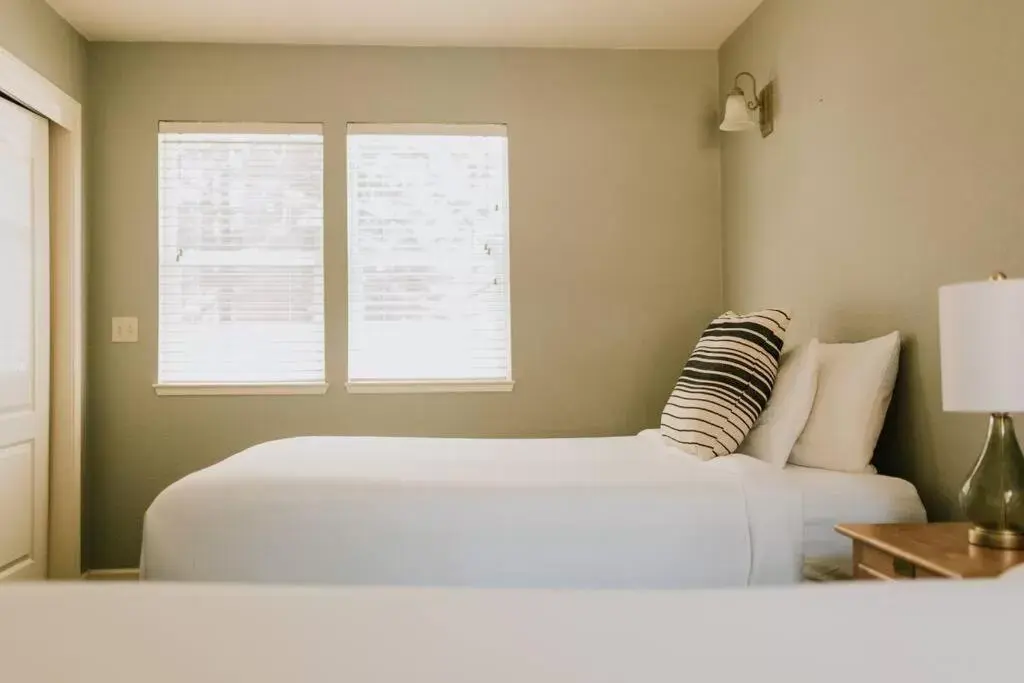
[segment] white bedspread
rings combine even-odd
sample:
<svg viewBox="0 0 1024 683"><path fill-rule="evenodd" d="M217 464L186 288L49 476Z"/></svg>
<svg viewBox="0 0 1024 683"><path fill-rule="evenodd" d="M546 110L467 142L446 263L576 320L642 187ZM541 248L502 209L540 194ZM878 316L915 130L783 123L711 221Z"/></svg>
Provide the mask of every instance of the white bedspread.
<svg viewBox="0 0 1024 683"><path fill-rule="evenodd" d="M914 486L905 480L877 474L837 472L790 465L783 470L787 481L801 491L804 530L803 549L805 560L805 577L817 580L852 577L852 541L834 530L835 525L842 523L922 523L926 521L926 511Z"/></svg>
<svg viewBox="0 0 1024 683"><path fill-rule="evenodd" d="M1024 581L851 582L840 586L798 586L744 590L625 592L472 590L54 582L0 589L0 650L4 680L13 683L285 683L362 682L385 683L665 683L708 682L863 683L867 681L913 683L1020 681L1020 663L1012 656L992 656L992 652L1015 652L1020 641L1018 605L1024 603Z"/></svg>
<svg viewBox="0 0 1024 683"><path fill-rule="evenodd" d="M735 455L704 463L663 445L655 431L633 437L579 439L507 440L304 437L261 444L175 483L159 496L146 514L142 568L146 579L437 586L652 588L713 587L798 582L801 572L801 497L777 470L747 456Z"/></svg>

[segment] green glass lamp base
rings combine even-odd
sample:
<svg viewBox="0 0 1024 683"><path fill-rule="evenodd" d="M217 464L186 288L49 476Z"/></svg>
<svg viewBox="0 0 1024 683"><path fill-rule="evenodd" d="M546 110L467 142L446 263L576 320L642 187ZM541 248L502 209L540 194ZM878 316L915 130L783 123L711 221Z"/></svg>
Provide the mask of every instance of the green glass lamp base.
<svg viewBox="0 0 1024 683"><path fill-rule="evenodd" d="M960 493L960 502L964 515L974 526L969 532L968 542L975 545L1003 549L1024 549L1024 455L1016 438L1012 418L1007 414L992 414L985 447Z"/></svg>
<svg viewBox="0 0 1024 683"><path fill-rule="evenodd" d="M974 545L1000 549L1015 550L1019 550L1024 549L1024 534L1011 531L992 530L979 527L972 527L968 532L968 539L970 544Z"/></svg>

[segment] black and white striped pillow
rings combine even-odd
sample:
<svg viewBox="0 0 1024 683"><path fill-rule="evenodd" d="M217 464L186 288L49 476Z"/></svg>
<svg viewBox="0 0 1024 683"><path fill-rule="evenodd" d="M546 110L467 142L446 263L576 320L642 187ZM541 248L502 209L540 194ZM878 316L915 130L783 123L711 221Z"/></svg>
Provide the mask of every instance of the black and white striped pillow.
<svg viewBox="0 0 1024 683"><path fill-rule="evenodd" d="M785 334L790 318L784 310L768 309L740 316L729 311L713 321L705 330L686 364L664 409L661 422L661 433L665 441L704 460L734 452L746 436L769 400L776 377Z"/></svg>

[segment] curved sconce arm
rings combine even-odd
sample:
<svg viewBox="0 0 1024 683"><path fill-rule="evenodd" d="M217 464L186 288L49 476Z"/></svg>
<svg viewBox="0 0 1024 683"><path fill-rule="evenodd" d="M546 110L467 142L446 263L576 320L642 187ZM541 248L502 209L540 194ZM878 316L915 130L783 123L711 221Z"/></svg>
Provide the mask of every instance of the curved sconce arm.
<svg viewBox="0 0 1024 683"><path fill-rule="evenodd" d="M754 75L749 72L743 71L736 75L734 82L733 93L743 95L747 103L747 107L752 111L757 109L762 106L762 102L758 95L757 81ZM746 100L746 95L744 90L740 87L739 82L742 76L748 76L752 82L752 86L753 100Z"/></svg>

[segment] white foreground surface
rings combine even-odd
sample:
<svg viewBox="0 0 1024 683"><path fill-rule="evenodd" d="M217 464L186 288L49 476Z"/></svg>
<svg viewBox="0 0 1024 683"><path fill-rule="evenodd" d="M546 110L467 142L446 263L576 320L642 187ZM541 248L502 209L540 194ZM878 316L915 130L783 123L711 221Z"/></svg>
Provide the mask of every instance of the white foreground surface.
<svg viewBox="0 0 1024 683"><path fill-rule="evenodd" d="M142 570L145 579L370 585L577 588L691 588L793 583L801 576L801 496L780 471L747 456L735 455L704 463L664 444L654 430L634 437L515 440L306 437L261 444L173 484L156 499L145 518Z"/></svg>
<svg viewBox="0 0 1024 683"><path fill-rule="evenodd" d="M0 660L5 680L94 683L137 681L149 683L359 681L381 683L508 683L738 681L918 682L1015 680L1020 668L1014 656L990 656L990 652L1015 653L1019 644L1019 606L1024 604L1024 581L914 582L683 592L590 592L375 589L169 584L36 584L0 589Z"/></svg>

